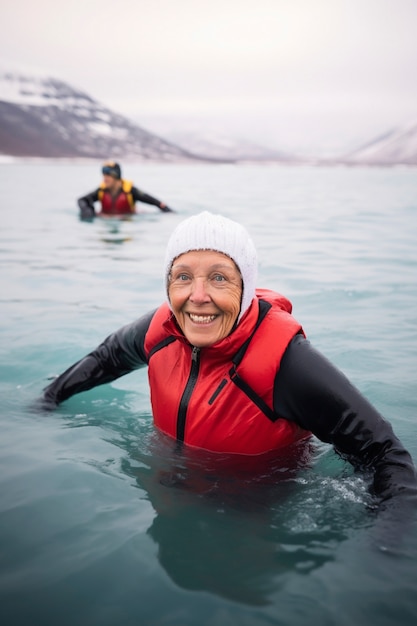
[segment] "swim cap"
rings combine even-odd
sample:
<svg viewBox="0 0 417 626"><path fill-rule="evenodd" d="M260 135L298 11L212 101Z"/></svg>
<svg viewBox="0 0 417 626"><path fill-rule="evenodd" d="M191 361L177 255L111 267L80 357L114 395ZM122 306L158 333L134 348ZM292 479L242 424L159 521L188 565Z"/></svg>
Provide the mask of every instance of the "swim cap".
<svg viewBox="0 0 417 626"><path fill-rule="evenodd" d="M107 162L103 165L102 170L102 174L111 176L116 179L121 179L121 169L119 164L114 162Z"/></svg>
<svg viewBox="0 0 417 626"><path fill-rule="evenodd" d="M180 222L171 235L167 245L165 256L164 273L165 286L168 290L168 280L173 262L180 254L196 250L213 250L227 255L235 262L242 275L243 289L240 313L238 317L238 322L248 308L255 296L258 263L256 249L253 242L245 228L240 224L223 216L204 211Z"/></svg>

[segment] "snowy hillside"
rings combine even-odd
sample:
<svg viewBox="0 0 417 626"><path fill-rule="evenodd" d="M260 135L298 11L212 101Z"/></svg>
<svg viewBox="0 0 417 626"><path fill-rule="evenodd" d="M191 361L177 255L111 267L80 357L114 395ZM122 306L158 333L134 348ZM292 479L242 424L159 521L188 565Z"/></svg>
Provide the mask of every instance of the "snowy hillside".
<svg viewBox="0 0 417 626"><path fill-rule="evenodd" d="M335 165L342 163L352 165L417 165L417 123L385 134L351 153L332 159L306 159L223 134L208 133L203 130L165 133L165 137L148 131L135 122L110 110L87 94L60 80L29 71L11 71L0 64L0 155L27 157L106 158L141 161L184 162L199 161L220 162L231 161L236 162L255 161L259 162L304 163Z"/></svg>
<svg viewBox="0 0 417 626"><path fill-rule="evenodd" d="M272 161L295 162L301 160L289 154L270 149L264 146L239 138L234 137L216 132L207 131L176 132L168 132L166 135L169 140L187 150L197 154L203 154L209 157L217 159L227 159L239 161Z"/></svg>
<svg viewBox="0 0 417 626"><path fill-rule="evenodd" d="M357 164L380 165L417 165L417 122L404 127L391 131L367 144L361 148L350 154L345 157L344 161L348 163Z"/></svg>
<svg viewBox="0 0 417 626"><path fill-rule="evenodd" d="M113 158L134 158L138 160L179 161L201 160L199 157L147 131L128 119L111 111L86 94L57 79L0 70L0 153L15 156Z"/></svg>
<svg viewBox="0 0 417 626"><path fill-rule="evenodd" d="M0 65L0 155L44 157L91 158L115 158L172 162L201 160L211 162L266 161L297 162L298 158L243 140L217 134L213 135L205 132L171 132L163 138L158 134L147 131L135 122L108 109L91 97L58 79L47 77L33 70L13 71Z"/></svg>

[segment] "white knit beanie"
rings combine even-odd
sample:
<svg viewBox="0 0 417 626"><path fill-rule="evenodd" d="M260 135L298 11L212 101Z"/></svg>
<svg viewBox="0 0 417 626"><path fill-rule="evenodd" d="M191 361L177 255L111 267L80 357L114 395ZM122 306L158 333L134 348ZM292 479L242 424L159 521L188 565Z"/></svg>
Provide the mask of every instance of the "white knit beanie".
<svg viewBox="0 0 417 626"><path fill-rule="evenodd" d="M173 232L168 242L165 255L164 272L165 285L168 289L168 278L174 260L183 253L196 250L212 250L226 254L235 262L239 269L242 277L243 285L241 308L238 320L242 317L254 298L257 279L257 253L253 242L245 228L240 224L223 216L204 211L180 222Z"/></svg>

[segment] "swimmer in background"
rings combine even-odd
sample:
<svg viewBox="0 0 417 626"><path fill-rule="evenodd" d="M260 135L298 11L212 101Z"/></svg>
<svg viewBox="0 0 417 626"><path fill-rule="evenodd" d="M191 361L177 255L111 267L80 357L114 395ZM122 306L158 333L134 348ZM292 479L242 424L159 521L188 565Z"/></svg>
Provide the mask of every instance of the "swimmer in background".
<svg viewBox="0 0 417 626"><path fill-rule="evenodd" d="M135 206L137 201L156 206L163 212L174 212L164 203L134 186L133 183L122 178L121 168L119 164L114 162L107 162L102 166L103 181L97 189L79 198L77 202L80 210L80 218L83 220L89 220L93 218L97 215L104 216L123 216L135 214L136 211ZM95 206L97 202L101 202L101 209L99 213L96 213Z"/></svg>

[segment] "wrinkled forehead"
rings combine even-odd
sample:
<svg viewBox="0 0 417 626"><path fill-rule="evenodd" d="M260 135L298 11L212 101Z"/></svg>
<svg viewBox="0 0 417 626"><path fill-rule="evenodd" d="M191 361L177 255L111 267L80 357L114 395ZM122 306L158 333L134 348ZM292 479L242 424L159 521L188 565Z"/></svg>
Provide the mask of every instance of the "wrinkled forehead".
<svg viewBox="0 0 417 626"><path fill-rule="evenodd" d="M214 262L231 264L238 267L235 261L227 254L214 249L194 249L181 253L172 260L171 268L179 264L186 264L191 262L210 263Z"/></svg>

